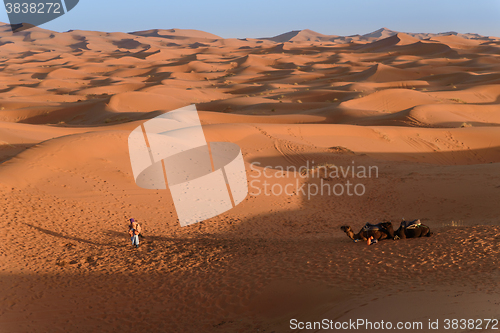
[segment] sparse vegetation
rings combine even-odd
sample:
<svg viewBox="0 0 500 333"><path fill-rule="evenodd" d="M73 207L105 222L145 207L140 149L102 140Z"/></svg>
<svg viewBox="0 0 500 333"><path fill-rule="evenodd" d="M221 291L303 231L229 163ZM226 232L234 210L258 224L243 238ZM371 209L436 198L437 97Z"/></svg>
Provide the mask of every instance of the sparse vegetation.
<svg viewBox="0 0 500 333"><path fill-rule="evenodd" d="M345 147L341 146L332 146L334 147L330 147L327 149L334 151L338 153L354 153L353 151Z"/></svg>

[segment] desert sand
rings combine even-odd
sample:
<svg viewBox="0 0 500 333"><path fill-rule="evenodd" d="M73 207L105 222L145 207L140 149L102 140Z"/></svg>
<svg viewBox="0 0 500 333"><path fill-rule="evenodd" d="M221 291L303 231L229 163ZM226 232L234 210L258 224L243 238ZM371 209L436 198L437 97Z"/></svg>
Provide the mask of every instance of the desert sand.
<svg viewBox="0 0 500 333"><path fill-rule="evenodd" d="M361 36L330 36L303 29L264 39L225 39L203 31L175 29L120 33L85 31L55 32L36 28L13 34L7 24L0 27L0 196L3 231L0 244L0 332L267 332L316 331L289 328L291 318L301 321L365 319L375 321L441 322L439 332L444 331L444 319L500 319L500 208L500 38L466 34L409 34L383 29ZM169 191L140 189L134 182L126 142L131 131L145 121L163 113L196 103L207 141L231 141L241 146L249 180L264 181L263 166L271 166L269 184L316 184L323 179L301 178L278 168L303 165L377 166L379 177L327 179L329 183L362 182L367 190L363 195L317 195L310 198L299 193L275 195L256 194L253 188L243 203L224 214L181 229ZM422 220L435 234L429 238L382 241L373 246L352 242L339 228L347 223L357 231L367 222L391 220L396 228L401 218ZM132 248L126 230L131 216L142 224L145 236L139 249Z"/></svg>

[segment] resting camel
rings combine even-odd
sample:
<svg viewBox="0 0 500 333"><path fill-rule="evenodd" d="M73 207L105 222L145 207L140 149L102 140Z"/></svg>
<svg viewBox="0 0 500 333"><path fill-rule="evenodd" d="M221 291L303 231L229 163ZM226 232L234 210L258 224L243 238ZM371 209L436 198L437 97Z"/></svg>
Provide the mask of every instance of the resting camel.
<svg viewBox="0 0 500 333"><path fill-rule="evenodd" d="M420 220L407 221L403 219L401 223L399 228L394 232L395 239L402 238L400 239L411 238L416 238L425 236L430 237L433 233L431 232L429 227L421 223Z"/></svg>
<svg viewBox="0 0 500 333"><path fill-rule="evenodd" d="M341 230L342 230L347 234L349 238L353 239L355 241L360 240L367 241L370 236L373 236L374 239L379 240L388 239L386 238L394 239L394 231L391 222L382 222L375 225L368 223L361 229L359 233L355 234L352 230L350 226L344 225L346 226L341 226Z"/></svg>

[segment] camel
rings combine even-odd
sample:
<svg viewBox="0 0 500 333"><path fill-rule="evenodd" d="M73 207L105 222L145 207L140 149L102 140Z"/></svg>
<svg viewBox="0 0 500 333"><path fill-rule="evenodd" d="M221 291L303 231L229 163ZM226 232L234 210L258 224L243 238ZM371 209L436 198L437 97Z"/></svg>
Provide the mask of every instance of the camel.
<svg viewBox="0 0 500 333"><path fill-rule="evenodd" d="M368 223L361 229L359 233L355 234L352 230L350 226L345 225L341 227L341 231L342 230L347 234L349 238L353 239L355 241L360 240L367 241L371 236L378 241L389 238L394 240L394 231L392 226L392 222L385 222L379 223L375 225Z"/></svg>
<svg viewBox="0 0 500 333"><path fill-rule="evenodd" d="M400 226L394 233L394 239L416 238L425 236L430 237L433 233L431 232L429 227L421 223L420 220L406 221L404 218L401 222Z"/></svg>

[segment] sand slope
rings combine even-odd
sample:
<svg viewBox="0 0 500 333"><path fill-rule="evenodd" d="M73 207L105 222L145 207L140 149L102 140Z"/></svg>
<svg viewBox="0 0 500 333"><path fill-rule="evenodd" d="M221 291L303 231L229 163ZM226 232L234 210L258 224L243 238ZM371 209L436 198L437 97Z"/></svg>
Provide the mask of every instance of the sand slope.
<svg viewBox="0 0 500 333"><path fill-rule="evenodd" d="M451 318L490 318L498 315L499 243L498 196L500 192L500 38L456 33L431 34L401 33L384 28L362 36L329 36L309 30L294 31L266 39L226 39L202 31L178 29L115 33L76 30L62 33L36 28L13 34L2 24L0 31L0 194L4 239L0 244L0 271L3 289L0 293L0 332L289 332L290 318L346 320L358 318L423 321ZM144 190L134 185L126 141L131 130L158 114L196 103L207 141L231 141L241 146L250 186L246 200L226 213L190 227L180 228L169 191ZM373 247L350 241L338 228L347 223L357 231L367 222L393 221L395 227L402 218L419 218L435 232L431 238L381 242ZM376 176L362 179L350 173L339 178L311 176L319 165L376 167ZM299 189L327 184L364 184L365 195L303 195ZM126 231L130 216L143 224L145 237L139 250L132 249ZM292 194L264 192L263 182L276 186L297 185ZM307 165L306 178L291 171ZM417 310L405 313L409 303Z"/></svg>

